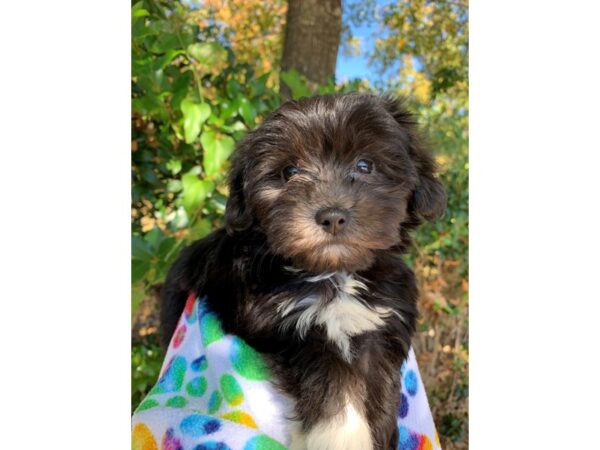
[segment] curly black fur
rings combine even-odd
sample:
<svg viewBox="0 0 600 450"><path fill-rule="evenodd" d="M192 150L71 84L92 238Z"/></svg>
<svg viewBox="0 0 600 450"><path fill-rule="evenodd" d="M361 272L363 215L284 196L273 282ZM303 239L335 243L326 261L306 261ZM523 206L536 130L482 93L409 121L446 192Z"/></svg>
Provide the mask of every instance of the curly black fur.
<svg viewBox="0 0 600 450"><path fill-rule="evenodd" d="M400 399L399 368L406 357L415 327L417 292L413 273L399 257L410 243L409 232L423 220L434 220L443 213L446 203L445 191L434 175L435 166L414 121L398 98L355 93L310 98L284 104L241 141L233 158L230 180L230 194L225 217L225 227L186 248L170 270L163 292L161 316L163 341L168 344L189 292L207 296L208 305L219 317L226 332L240 336L265 356L282 391L295 400L295 416L302 434L309 433L315 426L340 414L349 401L367 421L374 450L397 448L396 417ZM298 321L316 301L320 312L338 300L344 281L363 283L357 298L366 313L382 312L382 322L358 333L335 334L334 325L328 332L329 323L310 323L303 331ZM349 219L341 233L329 234L315 219L315 214L330 207L345 210ZM372 162L372 173L357 171L357 160ZM294 165L299 171L288 180L281 172Z"/></svg>

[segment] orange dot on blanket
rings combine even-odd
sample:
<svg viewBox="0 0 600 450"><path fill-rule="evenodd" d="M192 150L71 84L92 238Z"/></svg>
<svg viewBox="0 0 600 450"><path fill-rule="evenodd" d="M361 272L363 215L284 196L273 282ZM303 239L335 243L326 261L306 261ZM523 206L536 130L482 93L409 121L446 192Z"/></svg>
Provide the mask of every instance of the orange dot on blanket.
<svg viewBox="0 0 600 450"><path fill-rule="evenodd" d="M254 428L258 428L258 426L250 415L242 411L233 411L222 415L221 418L242 424L249 427Z"/></svg>
<svg viewBox="0 0 600 450"><path fill-rule="evenodd" d="M427 436L423 435L421 435L419 439L419 443L418 450L433 450L433 446L430 440Z"/></svg>
<svg viewBox="0 0 600 450"><path fill-rule="evenodd" d="M148 426L142 423L135 424L132 434L132 450L158 450L158 447L153 435Z"/></svg>

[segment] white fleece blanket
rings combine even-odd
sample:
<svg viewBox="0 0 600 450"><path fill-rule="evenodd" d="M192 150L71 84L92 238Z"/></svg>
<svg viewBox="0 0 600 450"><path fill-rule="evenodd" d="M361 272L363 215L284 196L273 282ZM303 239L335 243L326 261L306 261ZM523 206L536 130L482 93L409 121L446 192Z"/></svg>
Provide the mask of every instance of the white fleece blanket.
<svg viewBox="0 0 600 450"><path fill-rule="evenodd" d="M272 387L269 381L269 374L260 355L237 336L224 334L216 316L204 308L202 299L190 296L172 339L157 383L135 411L132 421L132 449L140 450L285 450L290 442L287 417L291 406L289 401ZM402 398L397 420L400 434L399 450L434 450L441 449L412 348L408 359L397 372L402 378Z"/></svg>

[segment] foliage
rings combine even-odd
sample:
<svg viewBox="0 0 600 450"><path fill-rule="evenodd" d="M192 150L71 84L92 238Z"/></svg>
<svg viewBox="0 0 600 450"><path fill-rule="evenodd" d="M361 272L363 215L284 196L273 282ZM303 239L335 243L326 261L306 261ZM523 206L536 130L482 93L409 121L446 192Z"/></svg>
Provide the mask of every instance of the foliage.
<svg viewBox="0 0 600 450"><path fill-rule="evenodd" d="M134 310L146 291L164 278L166 271L185 242L203 237L214 228L222 216L227 196L225 177L228 161L237 140L250 128L254 127L264 114L274 109L279 101L275 90L267 86L268 73L257 77L253 66L237 63L232 50L227 44L216 39L214 30L199 27L193 15L179 3L145 0L134 5L132 9L133 52L132 57L132 182L133 186L132 293Z"/></svg>
<svg viewBox="0 0 600 450"><path fill-rule="evenodd" d="M161 367L165 353L157 343L139 343L132 346L132 396L131 400L132 404L132 412L138 406L152 386L156 383L157 377Z"/></svg>
<svg viewBox="0 0 600 450"><path fill-rule="evenodd" d="M238 62L252 65L255 69L257 76L269 73L269 81L274 85L278 82L276 69L279 65L283 44L283 26L288 4L282 0L205 0L200 8L191 14L192 19L197 21L201 29L214 29L215 37L219 36L222 40L230 44Z"/></svg>

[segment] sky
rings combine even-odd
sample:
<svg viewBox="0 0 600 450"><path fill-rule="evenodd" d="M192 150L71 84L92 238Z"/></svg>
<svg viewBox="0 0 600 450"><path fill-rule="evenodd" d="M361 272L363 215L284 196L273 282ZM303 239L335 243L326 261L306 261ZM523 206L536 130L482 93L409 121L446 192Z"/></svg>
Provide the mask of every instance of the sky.
<svg viewBox="0 0 600 450"><path fill-rule="evenodd" d="M381 75L377 73L369 62L366 54L373 49L376 37L381 31L379 28L379 23L374 21L369 21L359 26L355 26L348 20L344 17L345 21L350 27L352 35L361 39L361 52L359 56L344 56L342 50L342 44L338 53L336 68L336 80L339 82L355 78L366 78L372 83L382 79ZM376 0L377 7L380 8L395 2L395 0Z"/></svg>
<svg viewBox="0 0 600 450"><path fill-rule="evenodd" d="M349 79L358 78L366 78L373 82L378 76L369 64L368 59L365 53L373 49L374 41L372 34L377 29L377 24L368 23L358 27L350 26L353 35L361 39L361 51L359 56L344 56L341 44L338 54L336 69L336 80L339 82Z"/></svg>

